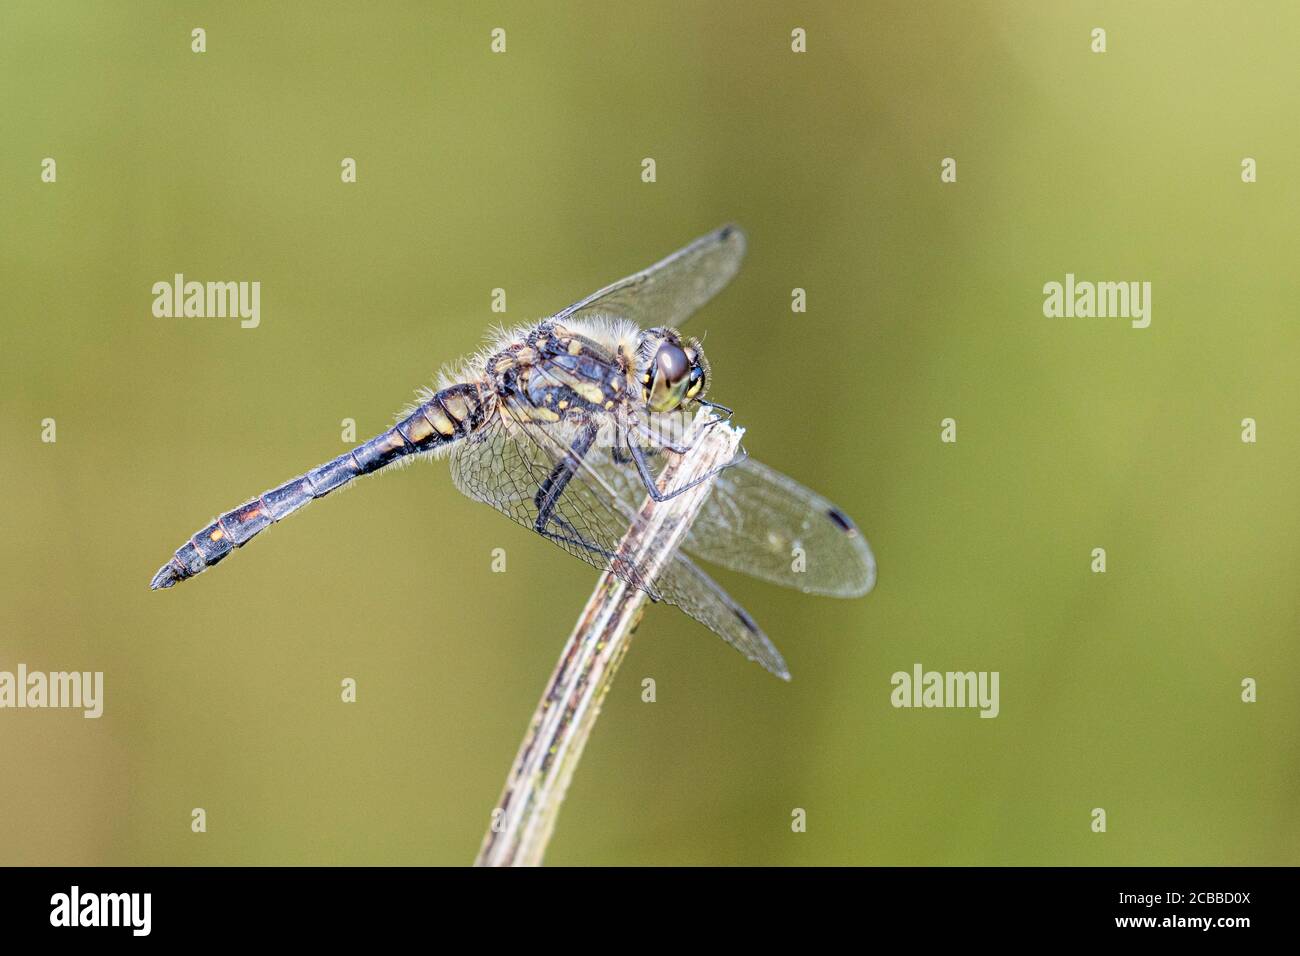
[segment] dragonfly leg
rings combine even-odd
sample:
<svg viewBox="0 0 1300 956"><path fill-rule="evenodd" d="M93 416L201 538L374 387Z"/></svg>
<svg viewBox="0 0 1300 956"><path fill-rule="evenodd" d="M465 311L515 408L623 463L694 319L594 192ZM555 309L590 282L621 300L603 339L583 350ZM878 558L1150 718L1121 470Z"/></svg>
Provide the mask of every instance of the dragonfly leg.
<svg viewBox="0 0 1300 956"><path fill-rule="evenodd" d="M608 559L614 558L616 554L589 542L582 538L569 522L556 515L552 515L549 520L556 526L562 529L567 534L562 534L545 529L537 529L539 533L550 540L563 544L572 544Z"/></svg>
<svg viewBox="0 0 1300 956"><path fill-rule="evenodd" d="M731 408L720 404L702 399L697 399L698 404L711 409L715 412L715 420L710 425L728 421L732 419L734 412ZM725 413L721 415L717 415L718 412Z"/></svg>
<svg viewBox="0 0 1300 956"><path fill-rule="evenodd" d="M535 530L539 533L544 533L551 520L552 515L566 487L577 471L583 459L594 443L598 431L594 424L587 424L578 435L568 451L540 486L534 498L534 503L539 511L535 523Z"/></svg>
<svg viewBox="0 0 1300 956"><path fill-rule="evenodd" d="M638 424L634 419L632 426L620 425L610 449L612 460L619 464L625 465L633 463L633 459L628 450L631 444L633 427L637 429L647 437L653 440L653 444L647 445L650 455L656 455L665 451L680 455L690 451L690 445L676 445L664 436L651 431L648 427Z"/></svg>
<svg viewBox="0 0 1300 956"><path fill-rule="evenodd" d="M647 425L638 425L639 430L648 437L653 439L655 451L667 451L680 455L687 453L690 449L690 445L680 445L671 441L666 437L653 431ZM730 421L734 414L733 410L725 406L703 400L697 401L715 411L710 419L704 427L710 428ZM613 452L613 459L622 465L628 463L631 459L616 443ZM630 445L630 429L624 429L622 433L627 436ZM725 415L716 414L718 411L725 412Z"/></svg>
<svg viewBox="0 0 1300 956"><path fill-rule="evenodd" d="M650 497L657 502L667 501L700 484L711 479L725 469L740 464L748 458L748 454L741 445L740 451L734 458L686 484L667 493L660 491L645 459L645 452L631 441L630 435L626 445L644 486Z"/></svg>
<svg viewBox="0 0 1300 956"><path fill-rule="evenodd" d="M690 445L678 445L671 441L667 436L650 430L647 426L639 425L639 429L647 438L652 440L653 454L665 451L680 455L687 453L690 449ZM628 463L632 461L632 457L618 448L616 442L615 447L615 458L622 463ZM632 443L631 428L623 431L624 442L630 451Z"/></svg>
<svg viewBox="0 0 1300 956"><path fill-rule="evenodd" d="M617 552L610 551L583 539L569 522L557 515L552 515L550 520L555 525L565 530L568 534L562 534L548 530L538 531L542 536L563 546L572 545L599 556L616 568L621 566L624 570L620 574L633 585L644 591L652 602L662 601L662 596L639 572L637 568L621 560Z"/></svg>
<svg viewBox="0 0 1300 956"><path fill-rule="evenodd" d="M619 561L618 554L585 539L573 525L556 511L565 489L576 473L583 459L595 441L599 429L593 424L588 426L579 434L564 457L541 485L534 499L538 512L533 529L542 536L559 544L575 546L611 562ZM629 581L648 593L652 600L659 601L659 596L647 582L643 582L635 568L628 568ZM551 531L552 526L560 530Z"/></svg>

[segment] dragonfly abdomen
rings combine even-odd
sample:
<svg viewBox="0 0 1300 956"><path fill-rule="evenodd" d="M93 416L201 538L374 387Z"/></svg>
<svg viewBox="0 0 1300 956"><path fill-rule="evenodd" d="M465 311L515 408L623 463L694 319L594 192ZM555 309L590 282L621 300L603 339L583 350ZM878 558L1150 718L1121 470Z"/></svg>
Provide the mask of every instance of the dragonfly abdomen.
<svg viewBox="0 0 1300 956"><path fill-rule="evenodd" d="M196 575L219 562L268 527L309 503L358 478L376 471L397 460L435 449L467 435L482 421L483 408L476 385L455 385L440 391L388 431L222 515L191 537L153 577L151 589L167 588Z"/></svg>

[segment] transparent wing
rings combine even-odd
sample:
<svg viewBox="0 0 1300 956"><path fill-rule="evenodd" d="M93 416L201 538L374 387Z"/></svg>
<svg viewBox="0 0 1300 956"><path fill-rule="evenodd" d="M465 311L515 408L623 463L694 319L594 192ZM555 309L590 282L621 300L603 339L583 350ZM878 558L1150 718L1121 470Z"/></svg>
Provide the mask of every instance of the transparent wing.
<svg viewBox="0 0 1300 956"><path fill-rule="evenodd" d="M858 597L872 590L876 578L875 559L866 540L849 517L824 498L790 478L754 460L748 459L720 474L702 512L692 526L683 546L696 557L761 579L809 593L842 597Z"/></svg>
<svg viewBox="0 0 1300 956"><path fill-rule="evenodd" d="M876 576L875 559L866 540L846 514L824 498L781 473L749 458L721 472L714 480L712 490L681 547L696 558L806 593L843 597L858 597L872 590ZM618 462L608 449L594 449L587 460L621 496L633 496L640 482L636 474ZM652 467L662 467L662 451L646 449Z"/></svg>
<svg viewBox="0 0 1300 956"><path fill-rule="evenodd" d="M556 319L608 316L626 318L646 328L656 326L678 326L723 288L738 271L746 246L745 234L738 226L726 225L698 239L644 270L613 283L558 313Z"/></svg>
<svg viewBox="0 0 1300 956"><path fill-rule="evenodd" d="M554 481L558 469L570 453L581 430L578 426L534 423L522 413L514 413L507 403L503 412L461 442L451 451L450 470L456 487L469 498L486 503L528 529L538 532L539 491ZM592 489L586 474L574 474L555 505L543 535L570 554L601 570L610 569L622 538L636 520L636 509L610 492ZM625 580L659 600L659 593L643 570L622 559L614 570Z"/></svg>
<svg viewBox="0 0 1300 956"><path fill-rule="evenodd" d="M528 529L536 531L539 509L536 495L568 457L574 472L561 494L543 536L570 554L599 569L609 571L658 600L678 607L717 634L751 660L784 679L790 679L784 660L750 615L687 558L678 552L652 580L646 569L616 555L622 538L636 522L645 493L634 472L631 477L634 484L619 479L619 491L586 461L603 449L594 448L581 459L571 453L581 427L538 424L512 414L506 405L506 418L497 417L457 445L451 456L451 471L456 487L470 498L486 503Z"/></svg>
<svg viewBox="0 0 1300 956"><path fill-rule="evenodd" d="M749 614L709 576L685 556L679 552L663 571L656 582L666 602L677 606L690 616L719 635L747 658L785 681L791 677L783 657Z"/></svg>

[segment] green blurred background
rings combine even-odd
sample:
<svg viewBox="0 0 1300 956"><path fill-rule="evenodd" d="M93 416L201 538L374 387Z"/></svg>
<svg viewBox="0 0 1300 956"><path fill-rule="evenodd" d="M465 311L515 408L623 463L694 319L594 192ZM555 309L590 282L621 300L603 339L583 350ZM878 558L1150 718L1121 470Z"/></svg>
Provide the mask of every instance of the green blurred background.
<svg viewBox="0 0 1300 956"><path fill-rule="evenodd" d="M196 583L151 594L148 578L210 516L341 452L340 420L355 417L360 439L382 430L440 364L474 349L489 323L537 319L730 219L749 231L751 252L737 281L702 314L717 399L737 408L750 452L838 501L868 533L881 567L876 593L854 603L815 599L720 573L786 654L795 680L783 685L676 611L649 610L576 777L547 861L556 864L1294 864L1300 861L1300 752L1296 743L1300 549L1297 229L1300 11L1291 3L705 4L28 3L0 7L0 489L0 669L105 670L105 714L98 722L67 711L0 711L0 862L83 864L469 863L531 711L595 575L497 514L458 496L442 464L404 469L314 506ZM999 670L1002 715L892 709L890 675L919 662L931 670ZM178 272L198 280L261 280L262 323L152 317L150 285ZM1065 276L1154 283L1151 328L1112 319L1044 319L1041 286ZM507 54L489 53L489 30L507 29ZM791 288L808 289L808 313L790 313ZM940 444L939 422L957 419L959 443ZM1092 548L1107 548L1109 572L1089 573ZM958 183L939 183L943 157L958 159ZM339 703L344 676L359 681L359 702ZM489 311L492 288L508 290L507 316ZM358 183L340 183L340 160L358 159ZM1239 701L1245 676L1259 680L1259 703ZM1244 156L1258 159L1259 182L1240 182ZM1259 421L1258 444L1239 440L1245 416ZM1090 832L1091 808L1108 811L1108 833ZM190 833L190 808L202 806L209 832ZM1095 26L1108 30L1108 53L1089 52ZM190 52L191 28L207 29L207 53ZM790 52L792 28L807 29L808 53ZM656 158L658 182L640 182L641 158ZM640 702L642 678L657 680L658 703ZM39 181L45 156L57 159L58 183ZM495 547L507 549L508 573L489 572ZM57 419L57 444L40 442L43 418ZM807 833L791 833L792 809L807 810Z"/></svg>

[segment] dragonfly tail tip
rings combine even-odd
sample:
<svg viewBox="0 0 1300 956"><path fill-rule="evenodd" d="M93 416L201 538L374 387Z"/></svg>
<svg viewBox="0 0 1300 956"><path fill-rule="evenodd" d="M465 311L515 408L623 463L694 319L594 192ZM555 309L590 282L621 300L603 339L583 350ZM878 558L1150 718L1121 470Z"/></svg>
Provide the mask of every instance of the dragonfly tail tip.
<svg viewBox="0 0 1300 956"><path fill-rule="evenodd" d="M153 578L150 585L151 590L163 589L171 587L176 584L178 579L174 567L171 562L169 562L160 569Z"/></svg>

